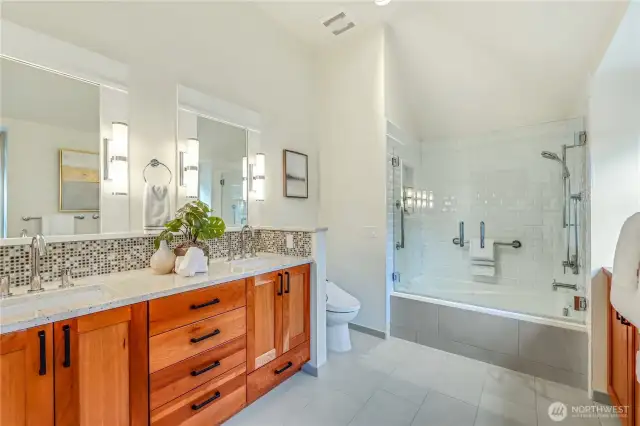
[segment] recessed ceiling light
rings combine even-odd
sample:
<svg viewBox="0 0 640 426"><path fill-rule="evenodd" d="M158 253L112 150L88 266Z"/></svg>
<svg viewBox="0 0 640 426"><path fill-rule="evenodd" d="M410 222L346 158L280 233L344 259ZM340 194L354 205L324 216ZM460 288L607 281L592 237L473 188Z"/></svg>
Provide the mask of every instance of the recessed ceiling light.
<svg viewBox="0 0 640 426"><path fill-rule="evenodd" d="M379 6L385 6L389 4L391 0L374 0L374 3Z"/></svg>

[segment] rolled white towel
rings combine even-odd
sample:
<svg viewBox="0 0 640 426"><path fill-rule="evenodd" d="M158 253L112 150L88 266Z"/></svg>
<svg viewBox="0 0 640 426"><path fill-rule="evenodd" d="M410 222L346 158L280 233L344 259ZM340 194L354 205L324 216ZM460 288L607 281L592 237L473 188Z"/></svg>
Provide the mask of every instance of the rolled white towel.
<svg viewBox="0 0 640 426"><path fill-rule="evenodd" d="M636 213L626 220L622 227L616 248L612 280L611 293L611 302L615 309L635 326L640 327L640 292L638 280L638 269L640 265L640 213Z"/></svg>

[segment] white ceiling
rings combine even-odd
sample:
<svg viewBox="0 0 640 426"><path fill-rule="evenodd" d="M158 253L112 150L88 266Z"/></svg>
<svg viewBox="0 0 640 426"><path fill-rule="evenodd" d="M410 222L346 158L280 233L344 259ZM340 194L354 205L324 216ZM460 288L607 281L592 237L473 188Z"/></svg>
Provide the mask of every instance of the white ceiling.
<svg viewBox="0 0 640 426"><path fill-rule="evenodd" d="M411 107L419 136L424 139L480 132L573 117L584 113L589 75L595 72L627 6L627 1L534 1L408 2L393 0L389 6L379 7L368 1L342 3L321 1L315 2L258 2L247 7L255 6L297 38L314 48L330 48L374 25L386 24L389 29L389 41L396 51L406 86L406 101ZM55 16L56 8L34 3L14 8L2 7L6 18L70 41L81 39L88 46L123 46L137 43L123 31L95 31L95 20L112 21L116 18L98 14L85 3L75 8L75 15ZM355 28L338 37L332 35L321 22L342 11L357 24ZM129 60L123 49L100 52L124 63ZM138 8L122 19L134 22L143 9ZM210 49L215 49L220 40L209 40ZM61 25L66 20L73 20L74 26ZM203 23L212 20L203 16ZM47 13L34 13L44 9Z"/></svg>
<svg viewBox="0 0 640 426"><path fill-rule="evenodd" d="M344 10L357 26L344 35L350 37L373 25L385 24L389 27L388 38L395 51L406 83L406 100L410 105L419 136L424 139L462 135L574 117L585 114L589 76L596 70L627 6L625 1L593 2L522 1L518 2L403 2L393 1L389 6L379 7L371 3L268 3L260 7L299 38L317 46L327 46L344 40L343 36L335 37L321 25L321 21Z"/></svg>

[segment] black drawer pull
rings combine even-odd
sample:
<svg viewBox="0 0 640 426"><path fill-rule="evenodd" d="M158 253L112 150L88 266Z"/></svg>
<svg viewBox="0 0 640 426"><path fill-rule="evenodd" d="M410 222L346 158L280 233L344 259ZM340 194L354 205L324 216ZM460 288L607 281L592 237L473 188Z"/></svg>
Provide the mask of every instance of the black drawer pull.
<svg viewBox="0 0 640 426"><path fill-rule="evenodd" d="M285 272L286 278L286 284L285 293L290 293L290 274L289 272Z"/></svg>
<svg viewBox="0 0 640 426"><path fill-rule="evenodd" d="M620 321L622 325L623 325L627 326L631 324L631 323L622 316L616 311L616 319Z"/></svg>
<svg viewBox="0 0 640 426"><path fill-rule="evenodd" d="M190 306L190 309L193 310L201 309L202 308L220 303L220 299L219 298L215 298L215 299L205 303L197 305L194 304Z"/></svg>
<svg viewBox="0 0 640 426"><path fill-rule="evenodd" d="M283 293L283 277L282 273L278 273L279 281L279 289L277 293L278 296L281 296Z"/></svg>
<svg viewBox="0 0 640 426"><path fill-rule="evenodd" d="M64 356L63 367L68 369L71 365L71 353L70 330L70 326L68 325L63 326L64 340Z"/></svg>
<svg viewBox="0 0 640 426"><path fill-rule="evenodd" d="M212 397L203 402L199 404L192 404L191 409L195 411L199 410L209 404L213 402L221 397L221 395L219 391L217 391Z"/></svg>
<svg viewBox="0 0 640 426"><path fill-rule="evenodd" d="M45 331L38 331L39 345L40 364L39 369L39 375L42 376L46 375L46 338Z"/></svg>
<svg viewBox="0 0 640 426"><path fill-rule="evenodd" d="M204 340L208 339L217 335L221 333L222 332L218 329L217 329L213 331L213 332L203 336L196 338L192 338L190 339L191 343L198 343Z"/></svg>
<svg viewBox="0 0 640 426"><path fill-rule="evenodd" d="M284 367L280 369L276 369L274 372L276 373L274 374L280 374L282 373L293 366L293 364L292 362L288 362Z"/></svg>
<svg viewBox="0 0 640 426"><path fill-rule="evenodd" d="M195 370L191 372L191 376L195 377L205 373L221 365L220 362L221 361L215 361L213 364L206 367L200 370Z"/></svg>

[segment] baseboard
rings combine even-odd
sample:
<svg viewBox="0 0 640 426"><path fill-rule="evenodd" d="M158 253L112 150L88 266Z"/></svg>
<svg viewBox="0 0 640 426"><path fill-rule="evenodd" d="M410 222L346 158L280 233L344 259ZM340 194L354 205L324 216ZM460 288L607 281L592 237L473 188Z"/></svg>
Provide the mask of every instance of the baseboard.
<svg viewBox="0 0 640 426"><path fill-rule="evenodd" d="M376 337L382 339L386 339L386 333L385 333L381 331L370 328L356 324L352 323L349 323L348 325L350 329Z"/></svg>
<svg viewBox="0 0 640 426"><path fill-rule="evenodd" d="M305 363L302 368L302 371L314 377L319 377L319 371L318 367L313 366L309 363Z"/></svg>
<svg viewBox="0 0 640 426"><path fill-rule="evenodd" d="M594 390L592 400L599 403L606 405L611 405L611 399L608 393L601 392L597 391Z"/></svg>

